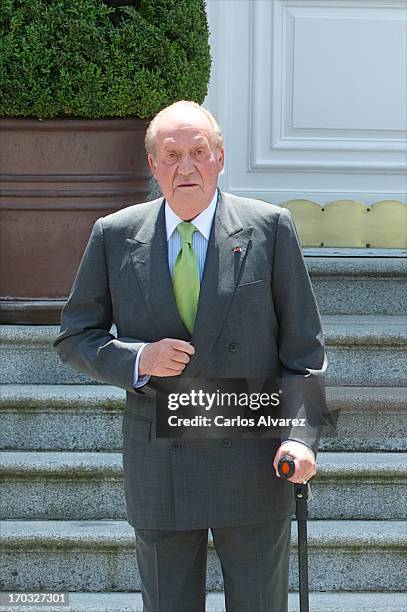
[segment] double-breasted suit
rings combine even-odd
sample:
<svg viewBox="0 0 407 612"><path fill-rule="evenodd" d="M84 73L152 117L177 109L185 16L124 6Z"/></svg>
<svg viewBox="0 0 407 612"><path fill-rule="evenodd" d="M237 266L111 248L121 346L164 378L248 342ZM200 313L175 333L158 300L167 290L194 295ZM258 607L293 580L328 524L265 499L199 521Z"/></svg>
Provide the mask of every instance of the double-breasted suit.
<svg viewBox="0 0 407 612"><path fill-rule="evenodd" d="M171 379L151 377L147 385L138 390L133 387L135 359L142 344L168 338L191 341L196 352L180 377L221 378L258 378L298 374L317 379L323 377L325 362L321 321L290 213L286 210L261 201L244 199L220 192L209 241L195 326L191 339L179 316L173 293L168 263L163 199L129 207L96 221L69 299L63 311L61 333L54 345L62 360L98 380L127 390L127 402L123 424L123 456L128 520L133 526L143 529L181 530L244 525L281 519L291 513L294 506L292 484L275 477L273 459L280 441L272 438L159 439L155 437L157 388L171 383ZM304 442L316 450L320 428L309 425L304 430L294 429L285 433L286 437ZM111 333L112 324L116 325L117 335Z"/></svg>

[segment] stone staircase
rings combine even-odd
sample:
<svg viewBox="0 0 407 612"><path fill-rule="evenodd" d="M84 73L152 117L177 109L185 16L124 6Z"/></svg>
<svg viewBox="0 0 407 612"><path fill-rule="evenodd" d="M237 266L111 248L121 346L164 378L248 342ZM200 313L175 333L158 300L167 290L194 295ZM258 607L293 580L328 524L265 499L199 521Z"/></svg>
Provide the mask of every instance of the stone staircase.
<svg viewBox="0 0 407 612"><path fill-rule="evenodd" d="M133 612L142 610L132 528L126 523L121 464L121 415L124 408L124 391L97 384L60 363L50 345L58 330L53 326L3 326L0 354L2 369L0 448L1 483L0 488L0 548L1 554L0 587L1 591L70 591L70 606L46 608L68 612ZM407 293L406 288L407 266L398 258L334 258L308 257L307 262L323 315L329 362L327 398L332 408L340 409L338 438L325 437L318 457L319 471L313 486L309 528L309 565L312 612L395 611L407 610L405 587L406 509L407 436L405 366ZM207 612L224 612L221 574L218 558L209 540ZM293 524L290 589L297 589L296 528ZM0 606L2 612L38 611L44 608ZM290 611L298 610L298 596L290 592Z"/></svg>

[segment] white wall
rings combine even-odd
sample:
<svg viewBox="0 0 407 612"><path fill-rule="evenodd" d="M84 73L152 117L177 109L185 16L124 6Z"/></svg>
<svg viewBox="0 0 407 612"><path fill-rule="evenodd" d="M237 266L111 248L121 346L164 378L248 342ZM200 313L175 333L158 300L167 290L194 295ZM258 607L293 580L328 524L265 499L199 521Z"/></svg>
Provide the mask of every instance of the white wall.
<svg viewBox="0 0 407 612"><path fill-rule="evenodd" d="M205 105L215 113L224 131L226 148L226 168L220 187L233 193L252 196L279 203L295 198L306 198L322 204L337 199L356 199L368 204L384 199L405 199L407 190L407 72L406 57L407 0L207 0L213 62L211 82Z"/></svg>

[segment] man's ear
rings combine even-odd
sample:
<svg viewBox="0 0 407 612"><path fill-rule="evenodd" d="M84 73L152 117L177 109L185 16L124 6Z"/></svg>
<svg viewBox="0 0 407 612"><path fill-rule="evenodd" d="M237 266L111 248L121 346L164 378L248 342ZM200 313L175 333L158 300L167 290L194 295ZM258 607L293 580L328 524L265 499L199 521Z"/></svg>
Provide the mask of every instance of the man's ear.
<svg viewBox="0 0 407 612"><path fill-rule="evenodd" d="M148 163L153 175L155 176L156 164L154 159L152 155L150 154L148 154L147 159L148 159Z"/></svg>
<svg viewBox="0 0 407 612"><path fill-rule="evenodd" d="M224 148L222 147L219 151L218 156L219 168L219 172L222 172L224 168Z"/></svg>

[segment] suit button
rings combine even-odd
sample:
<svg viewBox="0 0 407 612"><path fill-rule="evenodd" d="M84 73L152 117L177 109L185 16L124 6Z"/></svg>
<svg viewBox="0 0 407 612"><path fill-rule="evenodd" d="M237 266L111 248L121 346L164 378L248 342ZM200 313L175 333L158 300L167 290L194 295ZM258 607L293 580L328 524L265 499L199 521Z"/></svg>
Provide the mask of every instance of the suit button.
<svg viewBox="0 0 407 612"><path fill-rule="evenodd" d="M224 439L223 439L222 443L224 448L230 448L232 445L232 440L228 438Z"/></svg>
<svg viewBox="0 0 407 612"><path fill-rule="evenodd" d="M174 450L178 450L182 448L182 446L181 442L177 441L175 441L171 443L171 448Z"/></svg>
<svg viewBox="0 0 407 612"><path fill-rule="evenodd" d="M228 347L229 352L233 352L231 353L237 352L239 347L237 343L231 342Z"/></svg>

